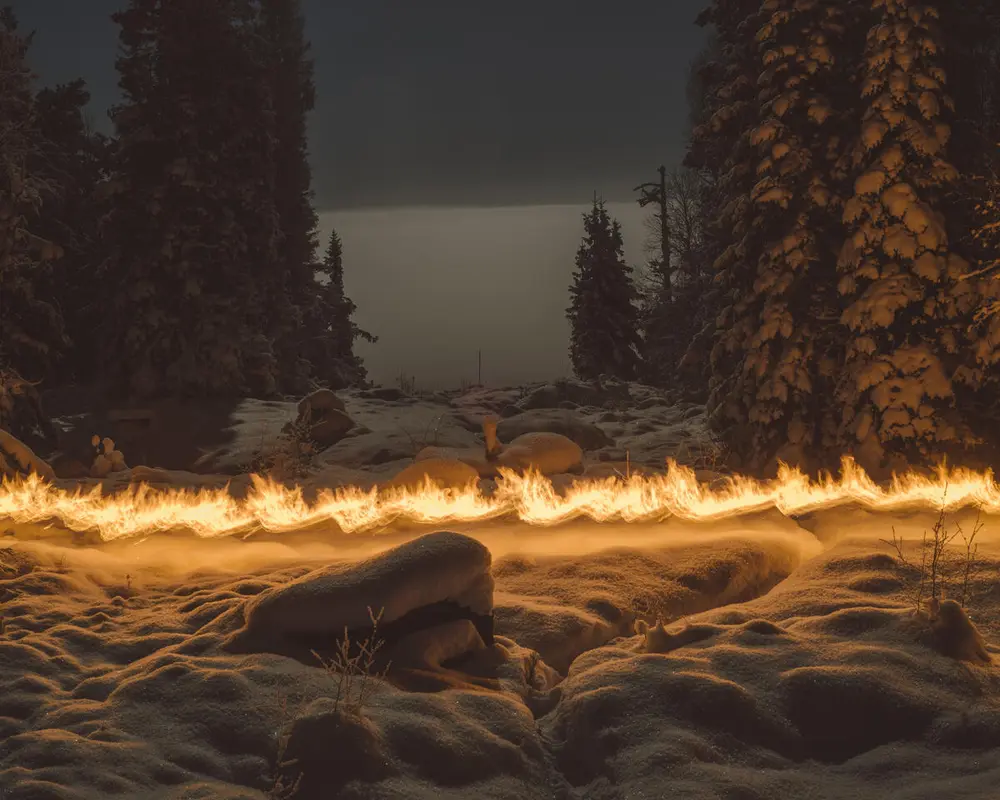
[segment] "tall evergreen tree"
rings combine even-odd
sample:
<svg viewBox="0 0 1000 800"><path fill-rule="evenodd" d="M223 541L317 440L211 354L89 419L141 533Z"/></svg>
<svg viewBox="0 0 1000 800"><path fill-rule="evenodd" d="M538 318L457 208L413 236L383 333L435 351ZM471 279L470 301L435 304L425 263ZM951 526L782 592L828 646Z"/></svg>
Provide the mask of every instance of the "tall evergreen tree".
<svg viewBox="0 0 1000 800"><path fill-rule="evenodd" d="M837 106L837 92L849 75L839 59L851 64L842 5L815 0L766 0L760 8L764 16L756 38L760 47L759 105L762 119L748 137L758 153L757 180L749 195L755 210L750 228L754 243L743 250L744 258L756 264L754 279L730 307L730 323L721 340L731 352L742 354L727 388L725 425L735 428L737 448L748 465L761 467L778 459L804 465L833 444L835 432L830 425L834 375L840 357L835 253L842 231L833 209L838 208L841 177L838 172L844 134L853 128L851 115Z"/></svg>
<svg viewBox="0 0 1000 800"><path fill-rule="evenodd" d="M275 324L272 302L284 289L278 263L279 229L275 206L274 121L266 67L257 44L256 8L250 0L131 0L127 9L114 16L121 27L120 83L125 102L112 112L119 138L113 184L118 194L103 235L114 245L102 277L112 289L104 358L115 368L111 378L133 396L186 393L234 395L245 391L263 396L276 390L277 367L267 333Z"/></svg>
<svg viewBox="0 0 1000 800"><path fill-rule="evenodd" d="M307 353L311 361L323 365L323 370L317 373L317 379L333 388L345 388L349 386L363 384L367 376L362 360L354 352L355 342L360 338L374 344L378 338L360 328L352 319L356 306L346 295L344 281L343 248L339 235L334 231L331 235L323 263L319 267L321 294L310 307L307 329L313 333Z"/></svg>
<svg viewBox="0 0 1000 800"><path fill-rule="evenodd" d="M952 128L946 120L954 106L946 87L936 6L916 0L876 0L877 21L867 34L863 96L866 107L854 160L856 193L844 206L844 221L850 232L839 256L840 289L847 303L842 318L850 333L837 399L842 408L841 433L845 449L855 452L862 464L872 470L904 465L903 459L926 460L972 442L972 433L956 404L956 385L981 381L969 368L970 324L982 298L980 281L964 279L971 267L952 247L944 212L946 195L960 176L947 157Z"/></svg>
<svg viewBox="0 0 1000 800"><path fill-rule="evenodd" d="M303 352L304 341L322 335L324 328L310 328L310 309L316 302L322 289L316 280L317 216L312 204L311 170L308 158L307 116L315 107L313 66L305 36L300 0L260 0L259 28L273 104L275 145L274 154L275 168L274 201L281 231L276 268L280 272L282 287L275 299L274 326L269 333L273 337L279 362L281 388L288 392L300 392L305 388L310 374L320 375L331 368L331 364L311 363Z"/></svg>
<svg viewBox="0 0 1000 800"><path fill-rule="evenodd" d="M606 375L622 379L634 379L638 374L641 340L638 331L638 314L635 303L637 295L632 278L632 268L625 264L620 224L609 216L603 202L595 199L592 211L584 216L585 236L576 256L576 269L570 291L572 300L567 315L571 325L570 360L578 377L590 380Z"/></svg>
<svg viewBox="0 0 1000 800"><path fill-rule="evenodd" d="M53 302L44 292L52 261L61 254L59 246L42 238L31 229L44 202L52 201L54 187L35 171L40 153L32 79L26 60L31 38L18 34L16 18L9 7L0 11L0 370L12 369L30 380L50 375L58 357L67 345L62 318Z"/></svg>
<svg viewBox="0 0 1000 800"><path fill-rule="evenodd" d="M760 63L755 35L760 26L760 0L714 0L699 18L699 24L715 29L709 53L695 79L704 89L685 163L702 174L704 182L705 245L703 255L713 276L712 291L703 298L707 321L684 358L689 365L704 364L703 382L708 384L707 406L717 428L732 432L739 411L729 406L745 343L728 334L735 322L735 305L751 291L755 275L753 253L759 252L759 233L753 229L753 206L749 195L757 180L754 169L756 155L748 134L759 122L756 81Z"/></svg>
<svg viewBox="0 0 1000 800"><path fill-rule="evenodd" d="M51 271L44 290L57 304L66 322L66 332L71 343L71 354L61 362L58 374L62 380L85 379L94 373L97 356L91 342L94 322L103 312L103 293L95 277L100 258L98 225L103 206L96 189L106 173L112 142L89 129L83 110L91 98L82 79L71 83L43 89L36 95L36 113L39 147L34 169L54 188L51 198L39 212L36 231L45 239L59 243L63 254Z"/></svg>

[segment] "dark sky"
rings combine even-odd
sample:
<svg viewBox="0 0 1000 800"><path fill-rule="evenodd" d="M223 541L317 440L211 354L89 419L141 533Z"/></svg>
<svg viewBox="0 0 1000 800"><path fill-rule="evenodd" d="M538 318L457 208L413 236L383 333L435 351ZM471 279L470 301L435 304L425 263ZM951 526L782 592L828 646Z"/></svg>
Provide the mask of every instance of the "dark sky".
<svg viewBox="0 0 1000 800"><path fill-rule="evenodd" d="M680 161L687 124L685 89L689 65L703 43L703 33L692 22L707 0L512 0L501 4L460 0L303 0L316 65L317 107L309 127L317 207L323 209L392 205L522 205L585 202L596 188L609 200L632 199L631 187L651 177L659 164ZM12 0L23 28L37 31L31 64L45 84L86 77L94 95L93 115L98 125L117 94L115 59L118 32L108 16L126 0Z"/></svg>

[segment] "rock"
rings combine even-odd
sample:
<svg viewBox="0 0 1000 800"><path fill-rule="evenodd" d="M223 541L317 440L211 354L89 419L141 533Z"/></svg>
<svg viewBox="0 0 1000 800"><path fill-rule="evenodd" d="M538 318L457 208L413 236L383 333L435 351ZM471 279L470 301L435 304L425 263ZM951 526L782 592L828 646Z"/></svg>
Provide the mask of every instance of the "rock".
<svg viewBox="0 0 1000 800"><path fill-rule="evenodd" d="M390 659L392 647L418 631L449 625L457 620L471 620L483 644L493 646L493 581L490 550L473 538L445 531L423 536L366 560L325 567L250 599L245 606L245 627L229 637L225 646L232 652L279 652L316 663L309 650L325 651L347 631L351 642L364 641L372 636L372 615L380 615L376 635L385 642L384 650Z"/></svg>
<svg viewBox="0 0 1000 800"><path fill-rule="evenodd" d="M475 470L480 477L487 478L497 476L497 465L495 461L487 459L483 448L425 447L416 454L415 460L419 463L430 460L451 461L458 461Z"/></svg>
<svg viewBox="0 0 1000 800"><path fill-rule="evenodd" d="M580 406L602 406L610 402L629 402L630 396L628 384L608 379L602 382L588 383L572 380L562 380L541 386L533 391L518 404L524 410L559 408L561 402L572 402Z"/></svg>
<svg viewBox="0 0 1000 800"><path fill-rule="evenodd" d="M338 443L355 427L353 420L346 414L344 402L330 389L319 389L304 397L297 405L298 414L294 422L290 422L282 428L283 433L298 436L304 436L323 449Z"/></svg>
<svg viewBox="0 0 1000 800"><path fill-rule="evenodd" d="M354 426L354 422L342 411L334 408L330 408L323 412L322 418L308 426L308 437L322 448L329 447L341 441Z"/></svg>
<svg viewBox="0 0 1000 800"><path fill-rule="evenodd" d="M564 400L558 404L558 408L568 410L575 410L580 408L580 405L572 401L568 400Z"/></svg>
<svg viewBox="0 0 1000 800"><path fill-rule="evenodd" d="M521 409L527 410L557 407L561 399L559 390L553 385L549 384L536 389L529 394L522 400L518 404Z"/></svg>
<svg viewBox="0 0 1000 800"><path fill-rule="evenodd" d="M321 464L334 464L355 469L361 469L397 461L410 461L414 456L412 440L402 432L391 432L379 431L355 435L354 431L337 443L321 452L315 461Z"/></svg>
<svg viewBox="0 0 1000 800"><path fill-rule="evenodd" d="M498 468L502 467L519 472L534 470L544 475L555 475L582 471L583 451L577 443L560 434L544 432L522 434L503 446L494 462Z"/></svg>
<svg viewBox="0 0 1000 800"><path fill-rule="evenodd" d="M600 428L564 410L537 410L523 413L500 422L496 430L502 441L509 442L524 434L542 432L559 434L571 440L585 450L595 450L614 445L614 441Z"/></svg>
<svg viewBox="0 0 1000 800"><path fill-rule="evenodd" d="M344 403L332 390L325 389L319 389L304 397L298 404L298 412L300 419L306 420L319 417L325 412L331 409L346 413L346 407Z"/></svg>
<svg viewBox="0 0 1000 800"><path fill-rule="evenodd" d="M384 485L388 488L405 488L413 490L422 488L428 479L433 485L443 488L461 489L477 483L481 473L474 467L458 459L428 458L416 462L405 468Z"/></svg>

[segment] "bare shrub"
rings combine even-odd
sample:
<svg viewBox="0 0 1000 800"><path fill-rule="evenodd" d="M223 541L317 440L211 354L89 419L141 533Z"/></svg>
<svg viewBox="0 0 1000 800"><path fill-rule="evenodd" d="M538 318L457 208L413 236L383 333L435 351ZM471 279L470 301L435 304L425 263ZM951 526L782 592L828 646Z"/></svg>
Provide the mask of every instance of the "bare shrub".
<svg viewBox="0 0 1000 800"><path fill-rule="evenodd" d="M985 524L982 518L982 508L977 506L977 515L971 531L967 533L957 521L949 528L946 518L947 485L937 518L929 531L925 529L921 538L919 563L909 560L905 552L905 540L892 527L892 538L879 540L892 548L900 564L908 568L915 576L913 591L914 603L918 613L926 606L932 609L939 608L942 600L951 594L964 609L970 600L970 588L977 566L978 545L976 539ZM954 547L957 539L961 540L962 548Z"/></svg>
<svg viewBox="0 0 1000 800"><path fill-rule="evenodd" d="M279 481L300 479L307 477L317 449L311 437L310 424L296 420L290 423L274 444L268 445L266 439L267 426L262 427L260 443L248 461L240 465L241 472L266 476Z"/></svg>
<svg viewBox="0 0 1000 800"><path fill-rule="evenodd" d="M381 670L377 669L377 654L386 642L378 636L378 625L385 609L380 610L376 616L369 606L368 611L372 626L372 631L369 637L363 641L352 644L346 625L343 638L337 641L333 656L327 659L315 651L311 651L327 672L335 678L337 688L334 698L334 712L341 708L348 713L360 714L366 701L376 686L375 681L383 678L387 675L391 662L386 664Z"/></svg>

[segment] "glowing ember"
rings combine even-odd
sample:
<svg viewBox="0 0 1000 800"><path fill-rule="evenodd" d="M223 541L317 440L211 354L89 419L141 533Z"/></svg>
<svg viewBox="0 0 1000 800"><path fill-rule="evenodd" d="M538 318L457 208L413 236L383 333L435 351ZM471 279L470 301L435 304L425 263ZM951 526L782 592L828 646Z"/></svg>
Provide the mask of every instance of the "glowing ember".
<svg viewBox="0 0 1000 800"><path fill-rule="evenodd" d="M696 521L722 518L773 507L789 515L851 502L872 509L911 507L940 507L944 498L948 509L978 504L988 513L1000 512L1000 489L992 474L940 467L932 477L911 474L895 477L887 486L880 486L850 460L844 460L841 478L811 481L799 471L784 467L772 482L735 476L716 488L698 482L693 471L670 462L665 476L580 481L561 495L545 477L503 472L495 492L488 496L475 489L449 490L426 485L421 490L364 491L353 487L321 492L315 504L306 503L299 489L290 489L257 477L247 500L236 500L223 490L155 490L143 484L123 493L104 495L98 488L88 492L67 492L33 477L23 482L0 484L0 520L31 524L57 520L63 527L76 531L97 531L104 540L138 537L172 529L187 529L205 538L258 531L287 531L330 522L346 533L371 531L399 519L432 525L483 521L509 515L531 525L548 526L583 517L598 521L649 522L673 516Z"/></svg>

